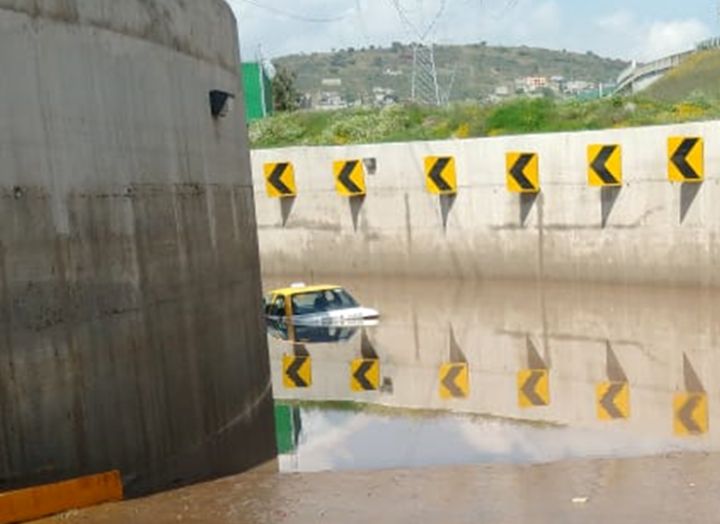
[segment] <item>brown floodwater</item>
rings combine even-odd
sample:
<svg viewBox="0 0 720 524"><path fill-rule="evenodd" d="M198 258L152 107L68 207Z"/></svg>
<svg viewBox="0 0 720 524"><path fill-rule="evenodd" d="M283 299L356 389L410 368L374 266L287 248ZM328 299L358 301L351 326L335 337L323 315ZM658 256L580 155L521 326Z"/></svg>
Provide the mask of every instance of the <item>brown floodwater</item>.
<svg viewBox="0 0 720 524"><path fill-rule="evenodd" d="M269 340L280 447L280 470L286 473L500 463L546 463L578 458L641 457L681 451L717 451L720 440L715 430L720 412L717 382L719 374L720 295L715 291L679 288L603 286L548 283L425 281L323 278L305 282L342 284L362 305L378 309L382 315L378 326L362 328L271 328ZM305 388L288 380L286 361L302 357ZM353 376L364 360L378 376L360 386ZM288 280L272 279L265 282L268 289L289 284Z"/></svg>
<svg viewBox="0 0 720 524"><path fill-rule="evenodd" d="M338 328L306 328L273 324L268 333L280 457L264 470L155 496L63 515L49 522L142 523L162 524L179 522L232 524L281 523L496 523L717 522L720 457L718 432L720 359L718 355L720 294L712 290L502 282L484 283L323 278L310 281L343 284L363 305L380 310L378 326ZM291 280L267 279L266 289L287 285Z"/></svg>

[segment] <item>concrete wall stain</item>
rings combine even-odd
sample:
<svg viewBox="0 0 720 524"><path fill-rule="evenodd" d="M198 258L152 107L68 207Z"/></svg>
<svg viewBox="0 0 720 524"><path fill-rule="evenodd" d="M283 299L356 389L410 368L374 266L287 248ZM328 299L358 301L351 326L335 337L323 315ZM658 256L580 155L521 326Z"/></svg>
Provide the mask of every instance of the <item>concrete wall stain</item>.
<svg viewBox="0 0 720 524"><path fill-rule="evenodd" d="M144 39L171 48L176 51L204 61L210 62L238 75L233 58L234 42L229 41L221 48L209 50L201 47L192 38L177 31L178 23L189 10L209 12L208 20L225 22L229 26L235 27L235 20L233 12L223 0L210 0L189 4L182 0L164 0L161 6L157 0L96 0L94 4L89 6L85 0L0 0L0 9L26 15L32 19L36 30L40 30L39 23L49 21L73 25L77 24L117 33L128 37ZM132 13L132 19L119 15L123 13ZM139 8L143 10L144 17L137 17ZM137 24L137 18L145 18L144 22ZM199 30L206 31L210 28L205 25Z"/></svg>
<svg viewBox="0 0 720 524"><path fill-rule="evenodd" d="M647 284L653 283L720 286L718 273L720 218L711 212L720 196L720 186L712 173L720 173L720 121L626 129L458 140L335 147L290 148L252 151L263 272L270 276L309 275L426 277L430 278L554 280ZM333 195L331 181L327 173L336 159L374 157L388 176L369 177L362 212L362 227L357 228L346 217L346 203ZM705 159L708 178L700 190L669 182L667 143L670 136L702 136L705 141ZM292 227L279 228L273 202L263 192L263 164L272 161L293 162L297 183L303 187L293 204ZM588 186L587 146L602 143L623 145L624 183L620 191ZM513 195L506 189L506 152L519 150L536 151L540 158L542 191L535 195ZM422 158L449 154L457 160L459 189L451 207L426 191ZM316 225L319 220L339 227L336 235ZM302 246L302 253L292 251L288 246Z"/></svg>
<svg viewBox="0 0 720 524"><path fill-rule="evenodd" d="M180 0L0 0L0 21L12 30L0 32L0 62L9 71L0 78L0 168L0 367L0 491L118 469L130 497L240 471L275 458L275 443L267 345L260 308L261 290L257 231L242 107L219 123L211 118L206 97L209 88L237 89L237 33L228 7L220 1L187 2Z"/></svg>

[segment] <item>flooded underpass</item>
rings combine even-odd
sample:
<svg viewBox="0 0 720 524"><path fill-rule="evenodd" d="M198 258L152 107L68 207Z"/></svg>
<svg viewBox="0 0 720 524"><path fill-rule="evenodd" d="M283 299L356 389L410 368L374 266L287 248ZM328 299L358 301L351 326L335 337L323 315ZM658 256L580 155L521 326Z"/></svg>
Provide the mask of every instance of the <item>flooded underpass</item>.
<svg viewBox="0 0 720 524"><path fill-rule="evenodd" d="M570 84L604 87L637 69L632 56L606 60L593 54L469 44L467 52L438 45L438 75L445 77L456 53L469 100L423 105L418 72L434 61L432 40L446 32L438 25L453 2L438 0L438 12L425 32L422 0L387 2L383 17L366 1L355 6L285 6L279 0L0 0L0 524L50 517L52 523L316 523L719 522L717 312L720 309L720 120L695 94L675 103L635 104L635 97L592 102L592 112L584 115ZM302 35L328 36L354 45L325 55L303 48ZM271 60L240 55L241 38L271 39ZM370 16L388 36L360 48L353 33ZM458 17L473 23L468 7L486 2L455 2ZM321 117L305 105L349 106ZM551 83L552 100L522 100ZM384 86L352 94L361 78ZM406 44L395 40L408 31L426 35ZM515 29L529 20L527 8L515 19ZM400 86L413 76L412 97Z"/></svg>
<svg viewBox="0 0 720 524"><path fill-rule="evenodd" d="M309 284L340 284L362 305L379 311L380 319L354 325L310 325L273 320L267 323L279 455L277 463L255 472L144 499L63 516L64 522L213 522L246 524L265 522L498 522L716 522L717 491L720 487L717 423L718 327L714 319L720 305L720 292L694 289L549 283L382 280L329 277L304 280ZM265 290L287 287L293 279L267 279Z"/></svg>
<svg viewBox="0 0 720 524"><path fill-rule="evenodd" d="M377 326L345 327L271 326L269 337L281 471L288 472L398 468L467 464L510 463L545 463L569 459L649 456L682 451L717 451L718 439L711 430L715 425L718 327L714 319L720 305L720 295L711 291L583 285L366 280L331 279L327 282L342 283L363 305L375 308L382 314ZM268 287L280 287L288 282L270 281Z"/></svg>

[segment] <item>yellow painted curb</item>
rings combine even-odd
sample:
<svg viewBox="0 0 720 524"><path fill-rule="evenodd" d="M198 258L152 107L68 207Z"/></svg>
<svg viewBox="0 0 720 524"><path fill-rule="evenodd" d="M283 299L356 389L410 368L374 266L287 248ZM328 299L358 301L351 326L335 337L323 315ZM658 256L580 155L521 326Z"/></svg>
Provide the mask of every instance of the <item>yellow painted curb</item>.
<svg viewBox="0 0 720 524"><path fill-rule="evenodd" d="M0 524L8 524L37 519L71 510L89 507L107 502L123 500L123 488L121 479L118 470L106 473L89 476L57 483L33 487L10 492L0 493Z"/></svg>

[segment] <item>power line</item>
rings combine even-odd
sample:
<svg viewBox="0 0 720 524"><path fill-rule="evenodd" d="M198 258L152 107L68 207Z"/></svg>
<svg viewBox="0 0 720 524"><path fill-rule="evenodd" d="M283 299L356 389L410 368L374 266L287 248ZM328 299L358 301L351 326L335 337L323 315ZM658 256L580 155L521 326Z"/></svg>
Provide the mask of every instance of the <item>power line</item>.
<svg viewBox="0 0 720 524"><path fill-rule="evenodd" d="M362 34L368 47L371 45L371 41L368 29L363 12L361 1L363 0L355 0L355 8L357 12L359 19L359 23Z"/></svg>
<svg viewBox="0 0 720 524"><path fill-rule="evenodd" d="M442 90L439 85L434 43L431 36L444 16L448 6L448 0L440 0L440 4L435 14L426 26L423 21L423 6L422 1L418 0L417 10L421 17L420 26L413 22L407 9L403 7L400 0L389 0L406 28L420 40L413 45L413 73L411 91L411 99L418 103L430 105L441 105L448 104L451 98L457 74L457 63L453 67L447 90ZM505 16L518 5L520 0L504 0L504 6L496 13L491 14L492 18L499 19ZM486 7L486 0L479 0L481 9Z"/></svg>
<svg viewBox="0 0 720 524"><path fill-rule="evenodd" d="M413 47L413 70L411 90L411 98L414 102L426 105L440 106L441 102L434 51L434 45L416 44Z"/></svg>
<svg viewBox="0 0 720 524"><path fill-rule="evenodd" d="M489 13L489 17L493 20L498 21L502 19L518 6L520 0L507 0L503 6L498 9L488 9ZM481 2L480 8L489 8L488 2Z"/></svg>
<svg viewBox="0 0 720 524"><path fill-rule="evenodd" d="M487 0L466 0L461 4L465 6L470 6L469 9L476 8L483 10L487 10L487 13L492 20L500 20L510 12L516 8L520 2L520 0L508 0L501 6L495 6L498 8L493 8L492 5L496 2L491 2Z"/></svg>
<svg viewBox="0 0 720 524"><path fill-rule="evenodd" d="M399 0L390 0L391 5L393 6L404 25L418 38L420 42L424 42L435 28L443 16L447 7L448 0L442 0L439 8L429 24L423 28L419 27L412 21L408 12L403 6Z"/></svg>
<svg viewBox="0 0 720 524"><path fill-rule="evenodd" d="M271 6L260 3L258 0L238 0L240 1L253 6L283 17L299 21L310 23L331 23L341 21L345 19L349 16L349 12L344 14L332 17L311 17L295 13Z"/></svg>
<svg viewBox="0 0 720 524"><path fill-rule="evenodd" d="M509 0L505 6L500 12L495 14L494 17L497 19L503 18L505 16L511 11L515 9L518 5L519 4L519 0Z"/></svg>
<svg viewBox="0 0 720 524"><path fill-rule="evenodd" d="M420 15L420 27L414 22L399 0L390 0L402 23L410 33L415 35L419 40L413 44L413 67L411 89L411 98L414 102L426 105L441 105L441 99L436 66L434 45L426 41L445 12L448 0L441 0L440 7L428 25L423 27L424 12L422 1L418 0L416 14Z"/></svg>
<svg viewBox="0 0 720 524"><path fill-rule="evenodd" d="M444 14L447 6L447 0L442 0L439 8L436 14L428 25L426 29L421 38L421 40L425 40L429 34L433 31L436 25L437 25Z"/></svg>
<svg viewBox="0 0 720 524"><path fill-rule="evenodd" d="M405 10L403 6L401 5L400 0L389 0L391 4L397 12L399 17L401 21L411 33L413 33L419 37L421 33L420 31L412 21Z"/></svg>

